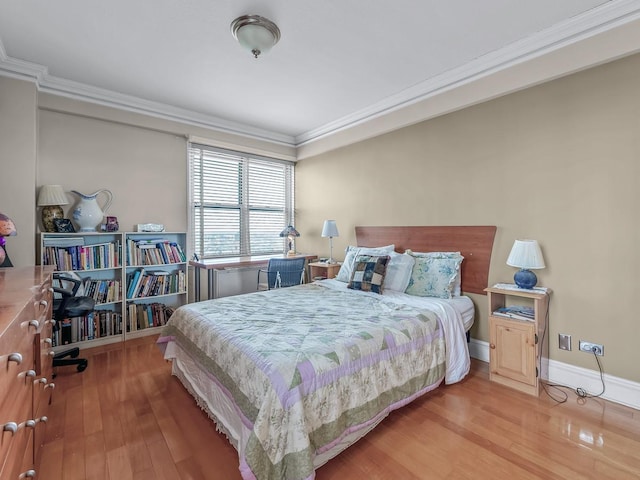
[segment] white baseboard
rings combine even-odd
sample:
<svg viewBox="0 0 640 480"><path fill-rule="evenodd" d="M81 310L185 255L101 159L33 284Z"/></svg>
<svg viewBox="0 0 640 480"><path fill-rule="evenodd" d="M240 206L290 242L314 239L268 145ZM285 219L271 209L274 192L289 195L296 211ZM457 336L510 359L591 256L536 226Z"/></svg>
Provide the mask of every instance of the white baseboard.
<svg viewBox="0 0 640 480"><path fill-rule="evenodd" d="M599 372L597 371L571 365L553 360L549 360L549 383L561 385L574 389L579 387L591 394L596 394L603 390ZM634 382L604 373L604 380L606 389L601 398L640 410L640 383ZM489 362L489 343L472 338L469 343L469 351L471 357L485 362Z"/></svg>

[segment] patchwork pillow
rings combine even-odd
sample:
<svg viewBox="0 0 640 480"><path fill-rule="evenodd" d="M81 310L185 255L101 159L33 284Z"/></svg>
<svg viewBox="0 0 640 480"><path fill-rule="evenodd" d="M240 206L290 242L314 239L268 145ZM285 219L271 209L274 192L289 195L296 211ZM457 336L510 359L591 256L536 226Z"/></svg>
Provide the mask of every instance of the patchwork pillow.
<svg viewBox="0 0 640 480"><path fill-rule="evenodd" d="M346 283L350 281L357 255L387 255L393 253L396 246L392 244L387 246L370 248L368 247L364 247L348 246L345 252L345 259L335 279Z"/></svg>
<svg viewBox="0 0 640 480"><path fill-rule="evenodd" d="M347 287L355 290L368 291L382 295L387 266L390 260L389 256L361 255L357 257L351 277Z"/></svg>
<svg viewBox="0 0 640 480"><path fill-rule="evenodd" d="M405 292L410 295L427 297L448 298L452 298L455 286L456 280L460 272L460 266L464 258L459 252L432 252L415 254L409 250L407 253L413 256L415 261L408 287Z"/></svg>
<svg viewBox="0 0 640 480"><path fill-rule="evenodd" d="M391 290L400 292L404 292L408 286L411 276L413 267L415 263L415 259L411 256L407 254L402 254L395 252L390 252L390 261L387 267L386 275L384 285L384 290Z"/></svg>

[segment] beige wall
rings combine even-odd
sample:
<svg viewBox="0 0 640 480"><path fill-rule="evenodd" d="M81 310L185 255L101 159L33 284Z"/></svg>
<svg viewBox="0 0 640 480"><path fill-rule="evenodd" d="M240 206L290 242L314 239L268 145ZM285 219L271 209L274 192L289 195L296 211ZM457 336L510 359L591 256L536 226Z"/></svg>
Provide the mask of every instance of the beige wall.
<svg viewBox="0 0 640 480"><path fill-rule="evenodd" d="M183 231L187 229L187 175L188 165L185 138L167 133L64 113L41 110L39 114L38 170L37 185L61 184L67 192L74 190L84 194L91 194L101 189L109 189L113 195L113 201L107 214L117 216L121 230L132 231L137 223L161 223L169 231ZM72 218L71 213L79 198L76 194L68 194L70 204L64 207L67 218ZM104 206L105 196L98 196L98 203Z"/></svg>
<svg viewBox="0 0 640 480"><path fill-rule="evenodd" d="M341 234L334 242L334 253L355 242L355 225L497 225L489 284L511 280L515 270L504 263L515 238L532 238L540 241L548 268L538 271L539 283L553 289L550 322L550 358L595 370L594 357L576 350L579 339L605 344L603 363L606 373L638 382L640 378L637 357L637 300L640 233L640 89L640 56L637 55L315 157L299 161L296 171L297 227L301 233L298 250L328 254L328 241L319 237L323 219L335 218ZM473 295L481 317L472 330L473 337L488 340L485 296ZM573 352L558 351L558 332L573 335Z"/></svg>
<svg viewBox="0 0 640 480"><path fill-rule="evenodd" d="M638 382L635 301L639 235L638 209L640 100L636 79L640 77L640 55L628 58L299 162L296 173L296 226L302 234L297 243L297 250L328 255L328 240L320 237L323 219L336 218L342 236L335 239L335 256L354 241L354 225L439 225L490 224L498 226L489 283L511 280L514 270L504 264L514 238L536 238L541 244L549 268L538 272L541 284L553 288L550 329L552 359L594 370L594 358L575 349L579 338L604 344L603 365L607 373ZM12 260L18 265L33 264L36 227L36 187L55 182L87 194L104 187L115 193L111 213L119 217L123 229L131 229L137 222L157 221L177 230L186 229L186 160L184 147L187 134L216 139L226 144L246 141L199 128L44 94L38 94L34 84L0 77L0 210L15 219L21 236L8 240ZM488 340L484 296L473 295L480 316L472 331L475 338ZM572 334L575 350L568 352L557 350L557 333ZM273 149L274 156L290 156L289 150L247 141L248 148Z"/></svg>
<svg viewBox="0 0 640 480"><path fill-rule="evenodd" d="M35 259L34 241L35 225L35 187L36 163L36 139L37 135L36 118L36 108L37 92L34 84L0 76L0 212L10 217L15 223L18 235L6 239L6 249L14 266L33 264Z"/></svg>

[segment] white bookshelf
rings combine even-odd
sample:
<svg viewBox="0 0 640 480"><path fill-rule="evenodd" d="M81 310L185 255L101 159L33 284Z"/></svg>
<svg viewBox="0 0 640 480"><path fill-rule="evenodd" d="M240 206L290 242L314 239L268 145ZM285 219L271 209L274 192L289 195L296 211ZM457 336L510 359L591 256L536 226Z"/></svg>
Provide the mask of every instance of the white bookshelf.
<svg viewBox="0 0 640 480"><path fill-rule="evenodd" d="M188 296L187 275L188 265L186 253L186 232L132 232L124 234L126 300L125 309L125 338L132 338L157 333L172 311L187 302ZM142 280L134 284L137 272Z"/></svg>
<svg viewBox="0 0 640 480"><path fill-rule="evenodd" d="M156 233L136 232L84 232L80 233L40 233L40 261L42 265L56 265L56 271L72 275L81 280L86 288L85 295L92 293L97 302L92 318L78 317L56 330L56 350L67 348L71 345L86 348L122 341L128 339L157 333L168 318L169 312L187 302L188 296L186 249L186 232L160 232ZM148 288L143 295L127 296L132 276L137 271L144 271L146 276L156 277L155 288ZM163 256L158 250L161 244L166 245L183 254L180 258ZM142 316L151 314L152 320L145 325L138 319L139 311ZM145 245L146 260L136 256L140 245ZM110 296L95 290L101 287L108 291L111 286ZM152 251L154 255L161 255L153 260ZM172 284L163 288L165 282ZM153 247L149 246L154 241Z"/></svg>

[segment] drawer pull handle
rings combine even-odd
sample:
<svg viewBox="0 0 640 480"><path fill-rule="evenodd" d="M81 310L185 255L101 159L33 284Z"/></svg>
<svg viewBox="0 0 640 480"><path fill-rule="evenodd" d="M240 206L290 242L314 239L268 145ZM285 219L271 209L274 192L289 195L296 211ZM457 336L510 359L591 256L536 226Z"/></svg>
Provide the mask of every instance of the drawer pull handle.
<svg viewBox="0 0 640 480"><path fill-rule="evenodd" d="M54 389L55 387L55 383L49 383L47 384L46 384L44 388L49 388Z"/></svg>
<svg viewBox="0 0 640 480"><path fill-rule="evenodd" d="M21 354L16 352L9 355L8 360L10 362L14 362L18 365L20 365L21 364L23 359Z"/></svg>
<svg viewBox="0 0 640 480"><path fill-rule="evenodd" d="M48 422L48 418L47 416L43 416L38 419L36 419L36 422L46 423Z"/></svg>
<svg viewBox="0 0 640 480"><path fill-rule="evenodd" d="M36 375L36 371L31 369L24 372L25 379L26 378L35 377ZM21 375L20 373L19 376Z"/></svg>
<svg viewBox="0 0 640 480"><path fill-rule="evenodd" d="M48 355L53 356L51 357L55 356L55 351L52 350L48 352Z"/></svg>
<svg viewBox="0 0 640 480"><path fill-rule="evenodd" d="M53 294L54 292L54 291L53 287L48 287L47 290L48 292Z"/></svg>
<svg viewBox="0 0 640 480"><path fill-rule="evenodd" d="M45 323L49 323L53 326L55 326L56 322L56 320L52 319L50 319L45 322Z"/></svg>
<svg viewBox="0 0 640 480"><path fill-rule="evenodd" d="M39 326L39 321L37 320L30 320L29 322L29 326L37 329Z"/></svg>
<svg viewBox="0 0 640 480"><path fill-rule="evenodd" d="M36 471L34 470L28 470L25 472L20 474L18 478L20 479L27 478L34 478L36 475Z"/></svg>
<svg viewBox="0 0 640 480"><path fill-rule="evenodd" d="M34 379L34 384L38 384L39 383L45 385L46 385L48 381L46 377L42 377L35 380Z"/></svg>
<svg viewBox="0 0 640 480"><path fill-rule="evenodd" d="M3 432L7 432L8 431L12 433L13 436L17 431L18 429L18 427L17 423L13 422L7 422L3 427Z"/></svg>
<svg viewBox="0 0 640 480"><path fill-rule="evenodd" d="M52 339L50 338L46 338L43 340L46 344L51 345L52 345Z"/></svg>
<svg viewBox="0 0 640 480"><path fill-rule="evenodd" d="M24 422L24 426L31 428L35 428L36 424L36 420L32 419L30 419Z"/></svg>
<svg viewBox="0 0 640 480"><path fill-rule="evenodd" d="M39 302L40 306L42 306L46 309L47 306L48 308L48 301L46 300L42 300Z"/></svg>
<svg viewBox="0 0 640 480"><path fill-rule="evenodd" d="M496 345L494 344L490 344L490 348L493 349L497 348L496 347Z"/></svg>

